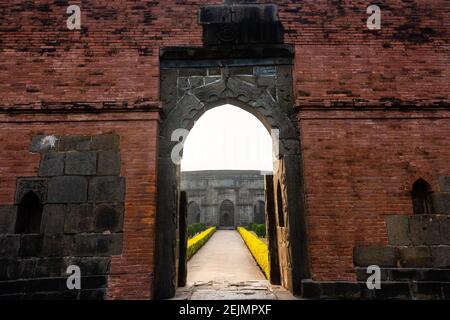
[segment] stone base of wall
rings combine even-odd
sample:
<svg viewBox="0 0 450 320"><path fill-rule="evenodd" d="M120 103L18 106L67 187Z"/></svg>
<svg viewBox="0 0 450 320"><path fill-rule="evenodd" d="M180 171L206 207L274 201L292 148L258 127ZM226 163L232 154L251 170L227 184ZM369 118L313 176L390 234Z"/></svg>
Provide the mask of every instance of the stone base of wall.
<svg viewBox="0 0 450 320"><path fill-rule="evenodd" d="M417 274L425 275L424 279L430 279L423 281L408 280L410 270L404 270L398 269L394 272L396 280L381 281L381 289L368 289L367 285L365 281L351 282L317 282L305 279L302 283L302 297L309 299L337 299L370 300L390 300L394 299L401 300L419 299L432 300L437 300L450 299L450 283L449 278L450 274L450 270L446 270L441 273L437 273L432 269ZM431 279L442 278L447 278L447 282L434 281ZM415 269L413 273L418 272Z"/></svg>

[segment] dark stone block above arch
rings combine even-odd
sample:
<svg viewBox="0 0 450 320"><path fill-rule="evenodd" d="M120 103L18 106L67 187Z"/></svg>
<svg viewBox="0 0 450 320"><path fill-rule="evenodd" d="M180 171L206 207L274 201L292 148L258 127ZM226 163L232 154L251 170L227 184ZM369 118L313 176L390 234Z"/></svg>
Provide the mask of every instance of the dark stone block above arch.
<svg viewBox="0 0 450 320"><path fill-rule="evenodd" d="M206 46L211 45L228 45L251 44L274 44L283 43L284 39L284 30L282 25L278 18L278 13L277 6L273 4L263 4L243 2L227 3L220 5L208 5L200 8L199 17L199 22L203 28L203 42Z"/></svg>

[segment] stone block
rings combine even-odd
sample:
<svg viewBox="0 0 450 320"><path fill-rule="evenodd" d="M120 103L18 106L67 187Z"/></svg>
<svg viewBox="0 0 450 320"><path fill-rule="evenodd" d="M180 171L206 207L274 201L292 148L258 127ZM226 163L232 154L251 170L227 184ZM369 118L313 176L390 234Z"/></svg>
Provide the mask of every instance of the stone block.
<svg viewBox="0 0 450 320"><path fill-rule="evenodd" d="M437 300L442 299L444 298L442 290L442 285L441 283L429 282L417 282L412 285L414 298L420 300Z"/></svg>
<svg viewBox="0 0 450 320"><path fill-rule="evenodd" d="M410 236L411 240L414 245L435 245L441 243L440 230L439 221L436 215L417 215L410 217L409 221L410 231Z"/></svg>
<svg viewBox="0 0 450 320"><path fill-rule="evenodd" d="M208 76L220 76L221 74L221 69L219 68L208 68Z"/></svg>
<svg viewBox="0 0 450 320"><path fill-rule="evenodd" d="M73 256L75 239L75 235L65 235L63 238L63 250L64 256Z"/></svg>
<svg viewBox="0 0 450 320"><path fill-rule="evenodd" d="M64 230L64 222L67 208L66 205L54 204L48 204L44 206L41 227L42 232L46 235L53 235L62 234Z"/></svg>
<svg viewBox="0 0 450 320"><path fill-rule="evenodd" d="M320 282L321 290L321 294L322 292L321 298L330 299L359 299L361 296L359 283L345 282Z"/></svg>
<svg viewBox="0 0 450 320"><path fill-rule="evenodd" d="M256 76L260 77L263 76L269 76L276 77L277 73L277 68L274 66L257 66L259 67L255 67L255 72Z"/></svg>
<svg viewBox="0 0 450 320"><path fill-rule="evenodd" d="M277 6L273 4L247 3L245 2L256 2L254 1L240 1L244 4L239 4L234 1L225 0L224 3L233 5L208 5L200 8L199 19L199 24L213 24L227 21L237 23L241 23L249 21L262 22L278 21L277 12Z"/></svg>
<svg viewBox="0 0 450 320"><path fill-rule="evenodd" d="M204 79L204 77L200 77L194 76L188 78L188 82L189 88L193 89L196 88L203 86L205 84Z"/></svg>
<svg viewBox="0 0 450 320"><path fill-rule="evenodd" d="M19 256L24 257L38 257L41 255L42 247L42 235L38 234L25 234L27 235L22 235L20 239L20 243Z"/></svg>
<svg viewBox="0 0 450 320"><path fill-rule="evenodd" d="M253 67L232 67L228 69L230 70L229 71L230 75L234 75L232 76L239 75L253 75L254 71L253 72Z"/></svg>
<svg viewBox="0 0 450 320"><path fill-rule="evenodd" d="M48 203L81 203L87 201L87 188L88 186L86 178L82 177L72 176L64 176L60 177L54 177L49 180L48 195Z"/></svg>
<svg viewBox="0 0 450 320"><path fill-rule="evenodd" d="M389 242L390 245L397 246L395 245L403 246L410 245L411 241L409 237L409 223L408 216L404 215L391 215L385 217Z"/></svg>
<svg viewBox="0 0 450 320"><path fill-rule="evenodd" d="M440 226L440 237L441 241L440 244L450 245L450 216L444 215L438 217Z"/></svg>
<svg viewBox="0 0 450 320"><path fill-rule="evenodd" d="M97 248L97 252L101 255L109 256L110 255L118 255L122 254L123 239L123 235L121 234L114 234L110 235L105 235L99 236L98 241Z"/></svg>
<svg viewBox="0 0 450 320"><path fill-rule="evenodd" d="M439 214L450 214L450 193L435 193L431 195L432 209L434 213Z"/></svg>
<svg viewBox="0 0 450 320"><path fill-rule="evenodd" d="M450 282L450 269L422 269L424 270L420 270L420 281L433 282Z"/></svg>
<svg viewBox="0 0 450 320"><path fill-rule="evenodd" d="M446 284L442 284L442 286L444 297L446 300L450 300L450 283L444 283Z"/></svg>
<svg viewBox="0 0 450 320"><path fill-rule="evenodd" d="M442 192L450 192L450 176L440 176L439 178L438 176L438 181L441 193Z"/></svg>
<svg viewBox="0 0 450 320"><path fill-rule="evenodd" d="M74 256L106 256L117 255L121 254L122 250L122 234L98 235L92 234L90 235L76 235L74 238L73 250Z"/></svg>
<svg viewBox="0 0 450 320"><path fill-rule="evenodd" d="M179 71L179 77L199 76L206 76L207 74L207 70L204 68L180 68Z"/></svg>
<svg viewBox="0 0 450 320"><path fill-rule="evenodd" d="M63 239L64 239L63 235L59 234L61 235L47 235L43 237L42 246L42 256L45 257L62 257L64 254L64 244Z"/></svg>
<svg viewBox="0 0 450 320"><path fill-rule="evenodd" d="M375 291L377 290L370 289L367 287L367 283L365 281L363 282L359 282L360 292L361 297L359 298L362 300L371 300L375 299Z"/></svg>
<svg viewBox="0 0 450 320"><path fill-rule="evenodd" d="M18 264L16 259L10 259L0 258L0 281L5 281L12 280L17 278L17 270Z"/></svg>
<svg viewBox="0 0 450 320"><path fill-rule="evenodd" d="M7 257L12 257L17 256L20 246L20 235L0 235L0 257L6 258Z"/></svg>
<svg viewBox="0 0 450 320"><path fill-rule="evenodd" d="M32 137L32 138L29 150L30 150L30 152L38 153L45 152L54 151L58 150L59 142L60 138L58 136L50 135L36 135Z"/></svg>
<svg viewBox="0 0 450 320"><path fill-rule="evenodd" d="M125 194L125 179L121 177L115 177L107 176L105 177L97 177L93 178L90 182L89 189L89 201L98 203L105 202L124 202Z"/></svg>
<svg viewBox="0 0 450 320"><path fill-rule="evenodd" d="M35 269L35 276L38 277L46 278L53 277L62 277L67 276L64 269L64 272L62 272L63 258L59 257L57 258L44 258L37 260L36 266Z"/></svg>
<svg viewBox="0 0 450 320"><path fill-rule="evenodd" d="M14 234L15 232L15 227L17 215L17 207L15 206L5 205L1 205L0 208L0 234Z"/></svg>
<svg viewBox="0 0 450 320"><path fill-rule="evenodd" d="M221 80L222 78L219 76L209 76L204 79L205 81L205 85L209 85L210 84Z"/></svg>
<svg viewBox="0 0 450 320"><path fill-rule="evenodd" d="M4 281L0 282L0 295L9 295L21 293L25 292L26 288L25 285L27 281L25 280L18 280L16 281Z"/></svg>
<svg viewBox="0 0 450 320"><path fill-rule="evenodd" d="M98 151L98 160L97 175L104 175L109 176L120 175L121 164L121 160L120 153L115 151Z"/></svg>
<svg viewBox="0 0 450 320"><path fill-rule="evenodd" d="M107 288L107 282L108 276L89 276L85 277L82 277L81 281L82 283L82 288L85 289L94 289Z"/></svg>
<svg viewBox="0 0 450 320"><path fill-rule="evenodd" d="M67 290L67 288L63 286L63 279L58 279L59 283L54 283L56 288L56 284L62 288L58 291L34 292L27 292L24 297L23 300L42 301L62 301L77 300L79 296L79 290ZM40 281L43 283L48 282L50 283L55 282L56 279L50 279L45 281ZM37 288L33 290L39 290L39 287L35 287ZM48 291L49 290L54 290L49 287Z"/></svg>
<svg viewBox="0 0 450 320"><path fill-rule="evenodd" d="M411 299L411 294L410 289L409 282L382 282L381 289L373 290L375 297L375 299L379 299L383 300L390 299L401 299L399 300Z"/></svg>
<svg viewBox="0 0 450 320"><path fill-rule="evenodd" d="M82 274L86 276L97 275L108 275L110 270L111 257L69 257L64 258L63 267L64 273L68 266L75 265L79 266L82 271Z"/></svg>
<svg viewBox="0 0 450 320"><path fill-rule="evenodd" d="M431 252L432 260L432 266L436 268L450 268L450 246L434 246L430 248Z"/></svg>
<svg viewBox="0 0 450 320"><path fill-rule="evenodd" d="M65 173L68 175L95 175L96 173L97 160L97 156L96 152L90 151L86 151L80 152L76 151L66 152L66 158Z"/></svg>
<svg viewBox="0 0 450 320"><path fill-rule="evenodd" d="M272 76L261 76L257 78L257 82L258 86L269 87L274 87L276 83L276 78Z"/></svg>
<svg viewBox="0 0 450 320"><path fill-rule="evenodd" d="M432 267L432 261L430 249L431 248L422 246L423 247L405 247L400 249L400 263L402 267Z"/></svg>
<svg viewBox="0 0 450 320"><path fill-rule="evenodd" d="M94 231L94 222L95 218L93 205L87 204L81 204L79 205L69 205L67 209L67 213L64 226L64 233L68 234L87 233Z"/></svg>
<svg viewBox="0 0 450 320"><path fill-rule="evenodd" d="M421 276L420 272L416 269L406 268L394 268L396 269L391 269L389 273L389 280L394 281L404 281L415 280L419 280Z"/></svg>
<svg viewBox="0 0 450 320"><path fill-rule="evenodd" d="M39 170L39 176L44 177L58 176L63 175L64 171L64 166L65 154L63 153L50 152L42 154Z"/></svg>
<svg viewBox="0 0 450 320"><path fill-rule="evenodd" d="M97 252L97 242L98 236L96 235L76 235L74 236L73 247L73 255L76 256L93 256L98 255Z"/></svg>
<svg viewBox="0 0 450 320"><path fill-rule="evenodd" d="M369 246L358 246L354 248L354 262L355 266L361 266L366 267L372 265L376 265L382 267L391 267L397 265L398 257L398 253L395 247Z"/></svg>
<svg viewBox="0 0 450 320"><path fill-rule="evenodd" d="M61 138L59 146L59 151L85 151L90 149L91 143L92 138L89 136L65 136Z"/></svg>
<svg viewBox="0 0 450 320"><path fill-rule="evenodd" d="M108 205L100 205L96 206L95 211L95 232L102 233L106 231L109 231L113 233L117 232L121 232L123 230L124 210L123 205Z"/></svg>
<svg viewBox="0 0 450 320"><path fill-rule="evenodd" d="M104 300L106 296L106 289L94 289L92 290L82 290L80 296L80 300Z"/></svg>
<svg viewBox="0 0 450 320"><path fill-rule="evenodd" d="M37 197L42 204L46 203L47 199L48 189L48 184L46 179L38 178L19 178L17 181L16 190L16 194L15 199L17 204L21 202L24 196L30 192L34 192Z"/></svg>
<svg viewBox="0 0 450 320"><path fill-rule="evenodd" d="M302 297L308 299L320 299L321 295L321 289L319 283L315 282L311 280L303 280L302 283Z"/></svg>
<svg viewBox="0 0 450 320"><path fill-rule="evenodd" d="M17 269L18 274L18 278L22 279L26 279L35 277L37 263L39 259L40 258L26 258L28 259L24 259L18 260L18 271Z"/></svg>
<svg viewBox="0 0 450 320"><path fill-rule="evenodd" d="M67 278L42 278L40 279L30 279L26 281L25 287L25 291L27 294L31 293L40 292L45 293L56 292L60 292L68 289L66 284Z"/></svg>
<svg viewBox="0 0 450 320"><path fill-rule="evenodd" d="M120 143L120 139L119 135L111 133L107 134L106 134L94 136L92 138L91 150L113 150L118 151L119 149Z"/></svg>

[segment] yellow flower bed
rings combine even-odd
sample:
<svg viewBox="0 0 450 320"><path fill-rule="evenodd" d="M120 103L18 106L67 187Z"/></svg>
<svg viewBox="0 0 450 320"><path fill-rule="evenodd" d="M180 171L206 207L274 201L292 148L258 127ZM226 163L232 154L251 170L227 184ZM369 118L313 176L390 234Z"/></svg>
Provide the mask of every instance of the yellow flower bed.
<svg viewBox="0 0 450 320"><path fill-rule="evenodd" d="M268 280L270 276L269 271L268 247L268 246L255 235L242 227L238 227L237 230L240 234L250 251L256 261L265 274Z"/></svg>
<svg viewBox="0 0 450 320"><path fill-rule="evenodd" d="M211 227L196 235L192 238L188 240L187 258L188 260L206 243L216 230L216 227Z"/></svg>

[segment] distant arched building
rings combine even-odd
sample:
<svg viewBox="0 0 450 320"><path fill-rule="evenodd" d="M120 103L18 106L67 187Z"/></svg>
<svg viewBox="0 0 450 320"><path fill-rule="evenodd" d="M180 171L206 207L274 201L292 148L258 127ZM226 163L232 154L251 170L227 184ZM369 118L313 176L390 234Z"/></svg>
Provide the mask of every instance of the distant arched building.
<svg viewBox="0 0 450 320"><path fill-rule="evenodd" d="M189 171L181 173L181 189L187 193L188 199L188 223L200 222L220 228L233 228L237 226L245 226L251 223L265 223L264 196L264 176L265 172L245 170L213 170L209 171Z"/></svg>

